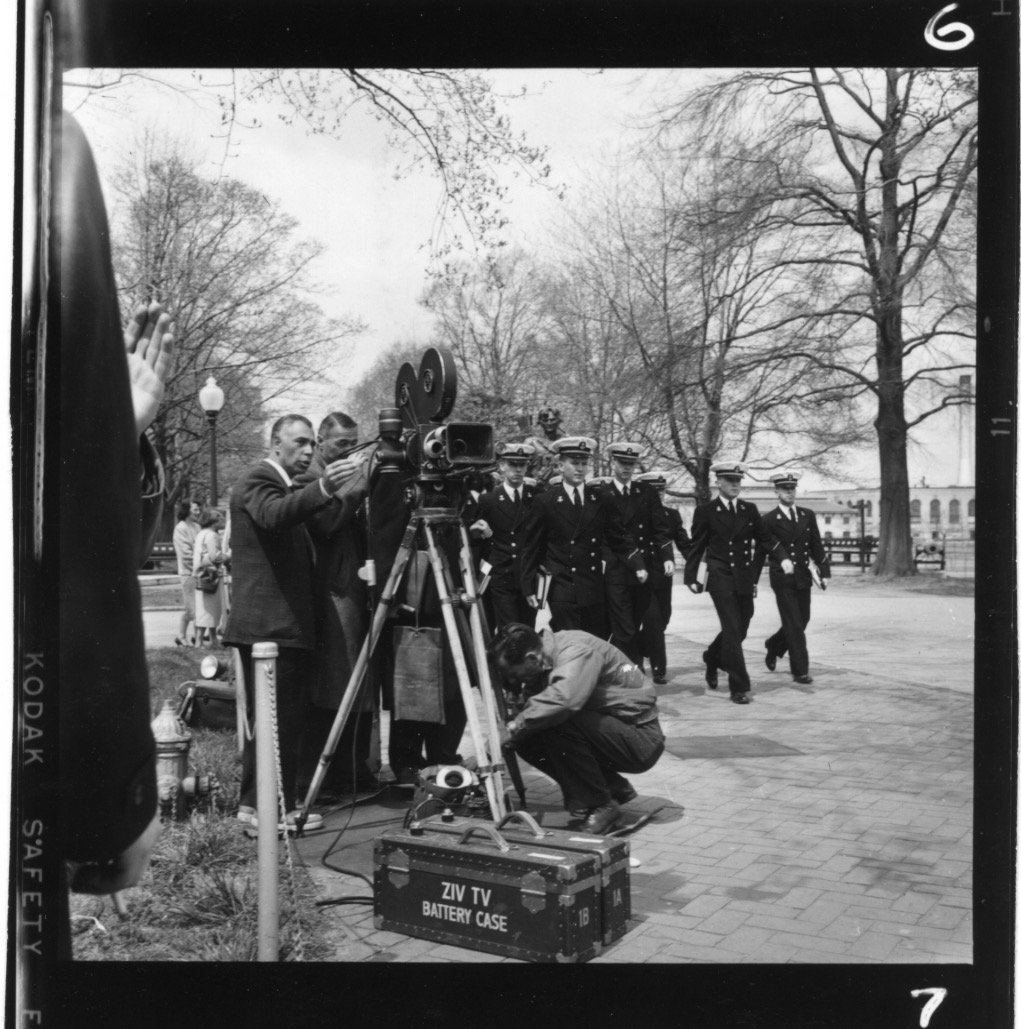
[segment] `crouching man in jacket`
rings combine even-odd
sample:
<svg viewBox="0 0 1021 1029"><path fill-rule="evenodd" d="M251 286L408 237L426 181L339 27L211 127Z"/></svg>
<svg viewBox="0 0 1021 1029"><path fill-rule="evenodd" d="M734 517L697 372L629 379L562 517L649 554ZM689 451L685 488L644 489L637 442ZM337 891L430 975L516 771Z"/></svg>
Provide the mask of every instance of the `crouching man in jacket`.
<svg viewBox="0 0 1021 1029"><path fill-rule="evenodd" d="M621 819L620 805L637 797L637 792L620 772L641 773L653 767L663 753L664 743L653 686L634 663L614 646L592 634L578 630L537 632L524 624L510 624L494 645L493 658L508 690L520 692L520 709L508 723L500 745L514 750L561 786L565 807L575 819L583 819L582 831L597 834L609 832Z"/></svg>

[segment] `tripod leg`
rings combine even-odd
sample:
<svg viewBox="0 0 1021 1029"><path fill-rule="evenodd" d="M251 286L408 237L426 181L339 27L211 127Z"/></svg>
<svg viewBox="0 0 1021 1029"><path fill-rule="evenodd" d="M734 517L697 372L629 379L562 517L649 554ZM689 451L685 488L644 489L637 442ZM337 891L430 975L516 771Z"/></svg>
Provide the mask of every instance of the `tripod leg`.
<svg viewBox="0 0 1021 1029"><path fill-rule="evenodd" d="M374 615L371 625L351 675L332 727L297 821L299 831L307 819L309 811L317 796L334 755L339 740L355 702L361 693L368 666L395 594L408 563L417 529L414 518L406 531Z"/></svg>
<svg viewBox="0 0 1021 1029"><path fill-rule="evenodd" d="M467 532L462 524L460 528L461 540L460 561L469 603L469 617L472 631L479 686L489 726L490 738L493 742L493 766L502 771L505 757L500 748L500 731L505 722L506 712L499 709L496 693L492 683L486 645L487 641L483 626L483 613L479 597L476 593L471 561L471 551ZM515 761L516 776L511 775L521 800L524 805L524 787Z"/></svg>
<svg viewBox="0 0 1021 1029"><path fill-rule="evenodd" d="M479 774L485 778L487 796L494 819L499 820L505 814L503 792L498 768L493 766L476 710L466 663L452 606L452 597L447 580L447 572L439 552L430 525L424 525L429 557L441 603L442 613L454 661L469 728L479 764ZM499 742L497 738L495 751L499 754Z"/></svg>

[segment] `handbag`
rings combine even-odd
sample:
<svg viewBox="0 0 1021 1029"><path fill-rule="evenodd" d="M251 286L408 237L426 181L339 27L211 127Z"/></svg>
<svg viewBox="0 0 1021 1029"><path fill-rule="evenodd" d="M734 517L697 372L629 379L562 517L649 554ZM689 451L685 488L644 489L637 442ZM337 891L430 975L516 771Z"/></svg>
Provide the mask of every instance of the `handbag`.
<svg viewBox="0 0 1021 1029"><path fill-rule="evenodd" d="M206 728L218 730L235 730L237 726L237 708L235 687L231 684L207 680L185 682L177 689L181 700L179 718L188 726L194 728Z"/></svg>
<svg viewBox="0 0 1021 1029"><path fill-rule="evenodd" d="M220 577L219 569L211 563L200 567L195 574L196 588L202 592L207 593L215 593L219 587Z"/></svg>

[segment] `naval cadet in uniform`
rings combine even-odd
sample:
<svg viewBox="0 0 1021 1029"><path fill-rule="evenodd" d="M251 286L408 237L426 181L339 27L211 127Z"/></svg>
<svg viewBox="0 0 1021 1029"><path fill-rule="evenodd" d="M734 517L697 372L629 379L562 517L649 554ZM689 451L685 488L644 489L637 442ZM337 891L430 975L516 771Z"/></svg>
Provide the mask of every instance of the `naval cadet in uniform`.
<svg viewBox="0 0 1021 1029"><path fill-rule="evenodd" d="M660 569L668 576L674 573L673 549L667 534L667 520L660 497L654 486L633 479L637 464L645 450L643 444L632 442L615 442L607 446L613 475L602 491L615 503L621 521L630 534L641 553L647 570ZM603 552L606 613L611 642L637 664L642 665L640 630L651 600L652 583L649 579L639 582L635 574L604 544Z"/></svg>
<svg viewBox="0 0 1021 1029"><path fill-rule="evenodd" d="M686 556L690 546L690 540L679 511L663 503L666 487L666 477L662 472L652 471L635 476L636 481L647 484L655 488L660 499L667 526L667 534L671 547L669 553L671 564L666 562L666 555L650 569L651 599L642 622L640 638L643 656L648 658L654 683L661 685L666 683L666 657L665 632L671 617L675 551L682 558Z"/></svg>
<svg viewBox="0 0 1021 1029"><path fill-rule="evenodd" d="M525 478L529 463L536 453L535 445L525 442L503 444L499 451L498 468L503 482L483 494L466 510L466 521L470 521L469 534L480 562L489 566L489 581L483 596L483 602L491 629L494 634L503 626L513 622L534 626L538 611L527 603L521 586L522 557L524 550L524 526L538 491L533 480L530 485Z"/></svg>
<svg viewBox="0 0 1021 1029"><path fill-rule="evenodd" d="M762 564L757 562L756 543L787 573L793 573L793 565L783 544L768 533L754 504L739 499L744 466L738 462L723 461L713 464L710 469L717 479L718 497L696 508L692 523L691 544L686 560L684 581L692 592L708 591L718 614L721 630L703 655L707 683L712 690L718 687L718 669L727 671L732 702L739 704L749 704L750 683L742 648L754 610L757 578ZM699 566L705 560L708 576L705 586L699 581Z"/></svg>
<svg viewBox="0 0 1021 1029"><path fill-rule="evenodd" d="M790 673L796 683L809 684L813 681L810 671L805 629L810 621L812 582L817 577L821 588L825 589L825 580L831 576L830 568L814 512L806 507L798 508L795 503L798 475L792 472L780 472L770 476L780 502L777 508L764 514L761 519L770 535L784 547L793 564L793 572L786 572L771 552L769 556L769 581L775 596L782 627L765 641L767 669L775 671L777 659L789 654Z"/></svg>
<svg viewBox="0 0 1021 1029"><path fill-rule="evenodd" d="M525 554L522 564L522 590L530 606L536 609L541 605L536 590L541 567L551 576L548 597L554 631L581 630L606 638L602 560L604 545L643 583L649 578L641 553L621 521L614 502L597 486L585 483L585 476L597 443L589 437L564 437L551 444L560 461L561 482L534 498L525 530Z"/></svg>

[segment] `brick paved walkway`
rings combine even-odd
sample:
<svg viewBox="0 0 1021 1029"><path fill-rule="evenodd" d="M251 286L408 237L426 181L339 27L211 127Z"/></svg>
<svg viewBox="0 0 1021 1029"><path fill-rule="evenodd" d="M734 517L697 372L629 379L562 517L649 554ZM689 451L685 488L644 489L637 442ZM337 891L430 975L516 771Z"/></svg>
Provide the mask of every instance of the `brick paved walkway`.
<svg viewBox="0 0 1021 1029"><path fill-rule="evenodd" d="M813 661L814 685L797 687L781 669L770 676L757 653L765 622L758 623L745 647L756 688L751 706L731 705L726 691L708 692L702 678L701 643L675 633L669 641L670 682L658 690L668 752L650 773L631 777L641 796L628 808L636 813L665 805L654 820L631 837L633 922L630 932L595 958L595 962L863 962L971 962L972 774L972 697L969 689L923 685L894 669L890 677ZM338 960L496 962L509 959L375 930L368 907L323 908ZM529 809L547 826L565 824L556 784L529 770L526 776ZM357 881L321 868L309 852L309 863L326 896L360 891ZM967 653L967 640L949 642Z"/></svg>

